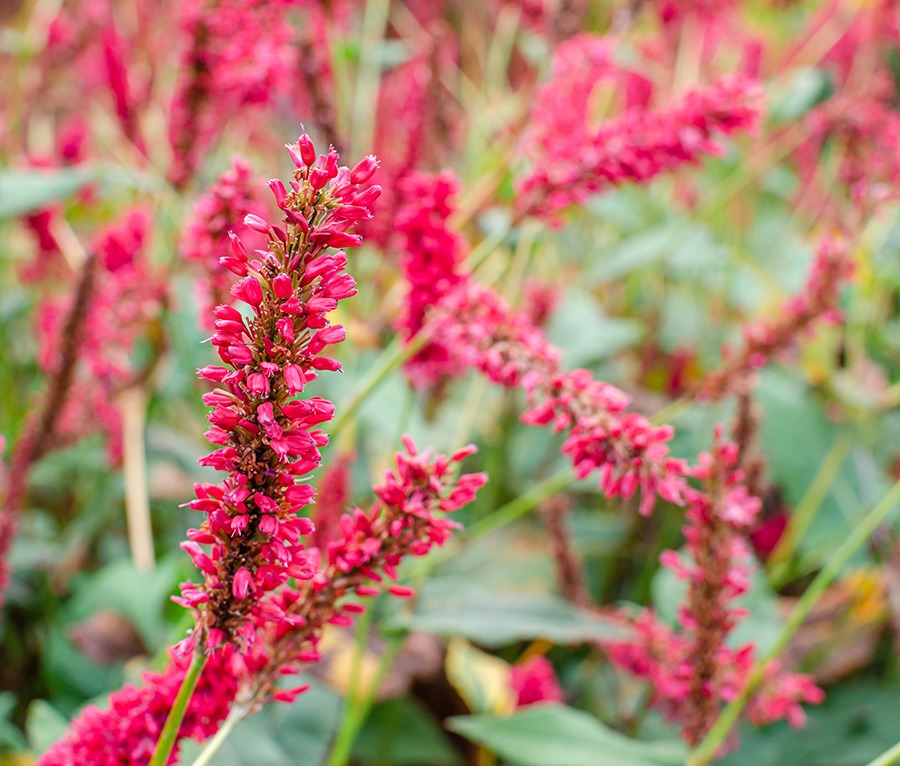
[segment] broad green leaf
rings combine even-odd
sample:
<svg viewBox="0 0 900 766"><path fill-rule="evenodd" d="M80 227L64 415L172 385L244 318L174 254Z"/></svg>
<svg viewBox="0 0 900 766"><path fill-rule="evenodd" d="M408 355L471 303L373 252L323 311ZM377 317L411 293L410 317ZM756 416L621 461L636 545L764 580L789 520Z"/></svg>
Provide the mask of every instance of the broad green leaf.
<svg viewBox="0 0 900 766"><path fill-rule="evenodd" d="M26 730L29 746L34 753L39 756L52 744L62 737L66 732L69 726L69 719L44 700L36 700L29 705L26 723Z"/></svg>
<svg viewBox="0 0 900 766"><path fill-rule="evenodd" d="M47 170L35 169L8 169L0 170L0 220L25 214L41 208L48 204L71 195L95 177L93 171L81 168Z"/></svg>
<svg viewBox="0 0 900 766"><path fill-rule="evenodd" d="M563 365L569 368L587 366L592 362L606 358L618 351L637 342L644 333L641 324L634 320L610 318L605 316L594 299L585 291L576 288L568 291L551 319L547 332L551 341L563 348Z"/></svg>
<svg viewBox="0 0 900 766"><path fill-rule="evenodd" d="M605 640L623 636L623 629L595 615L579 610L561 598L545 594L505 593L453 580L441 579L428 582L421 588L413 611L395 616L389 626L436 634L461 636L486 646L494 647L520 640L546 639L556 643L567 644Z"/></svg>
<svg viewBox="0 0 900 766"><path fill-rule="evenodd" d="M355 761L376 766L458 766L463 761L428 710L414 699L398 698L382 702L373 709L359 734L353 749L353 754Z"/></svg>
<svg viewBox="0 0 900 766"><path fill-rule="evenodd" d="M516 766L649 766L679 766L684 763L685 751L680 742L666 742L648 743L630 739L610 729L592 716L582 711L559 705L542 705L528 708L513 716L504 718L486 715L451 718L448 723L450 729L492 750Z"/></svg>

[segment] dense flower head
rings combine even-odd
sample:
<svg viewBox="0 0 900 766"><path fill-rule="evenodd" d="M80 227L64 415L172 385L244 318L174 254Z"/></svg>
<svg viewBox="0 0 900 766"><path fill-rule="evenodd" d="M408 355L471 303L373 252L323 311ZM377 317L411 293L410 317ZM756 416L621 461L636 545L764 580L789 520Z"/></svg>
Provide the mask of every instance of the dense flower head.
<svg viewBox="0 0 900 766"><path fill-rule="evenodd" d="M129 684L110 695L108 704L102 709L92 705L82 711L65 737L50 747L37 761L38 766L71 766L78 764L97 766L147 766L186 672L189 659L173 657L162 672L147 671L142 676L140 685ZM230 652L220 652L209 661L191 698L177 737L178 742L185 738L201 741L213 735L227 715L237 690L237 681L230 667ZM169 763L176 763L177 744Z"/></svg>
<svg viewBox="0 0 900 766"><path fill-rule="evenodd" d="M590 115L577 91L571 127L563 135L541 127L547 118L555 125L561 105L548 118L541 109L534 112L532 133L525 138L525 148L533 167L517 184L519 210L522 214L551 216L569 205L582 202L591 195L625 182L646 183L658 175L698 161L705 155L720 154L722 149L716 138L753 128L759 115L761 91L758 85L742 77L726 77L709 86L690 91L667 108L649 109L634 107L594 128L590 126ZM567 87L552 78L544 87L548 89ZM554 94L553 99L557 103L561 97ZM569 141L560 140L562 136L571 137Z"/></svg>
<svg viewBox="0 0 900 766"><path fill-rule="evenodd" d="M192 178L206 149L218 138L227 119L242 107L268 103L283 81L290 77L293 59L292 36L287 10L294 0L217 0L211 3L204 0L190 0L180 4L181 30L186 42L178 85L172 101L168 133L174 156L168 177L177 186L183 186Z"/></svg>
<svg viewBox="0 0 900 766"><path fill-rule="evenodd" d="M747 324L743 329L744 343L739 352L733 353L727 347L723 349L724 363L722 367L702 380L697 390L698 396L703 399L717 399L722 397L734 384L761 367L771 359L789 348L820 322L836 323L841 321L839 301L841 290L853 275L854 267L849 243L842 236L825 236L820 240L816 254L812 261L803 288L784 303L772 319L763 319Z"/></svg>
<svg viewBox="0 0 900 766"><path fill-rule="evenodd" d="M497 294L469 279L439 302L425 330L432 343L440 343L457 366L478 369L496 384L524 389L529 406L522 416L523 422L536 426L551 425L554 430L568 433L561 450L569 457L579 479L597 472L601 490L609 497L629 498L641 491L640 513L649 514L657 496L674 503L680 503L683 486L684 461L670 457L667 443L673 437L671 426L655 426L641 415L627 411L630 397L614 386L594 379L588 370L564 370L560 365L561 351L548 343L541 329L533 325L525 313L513 311Z"/></svg>
<svg viewBox="0 0 900 766"><path fill-rule="evenodd" d="M735 603L750 586L750 552L747 539L759 513L761 502L746 491L738 468L739 452L734 444L722 441L717 430L713 451L701 454L690 474L699 481L699 487L687 487L686 492L685 554L667 551L661 557L662 563L688 584L687 596L678 611L678 630L663 623L648 609L632 622L637 633L634 639L610 644L607 648L613 663L652 683L653 703L681 725L686 741L694 746L703 739L724 704L740 693L756 658L756 646L750 643L734 648L726 641L746 612ZM794 726L805 721L801 704L822 702L822 691L806 676L783 672L775 662L767 667L764 682L751 699L747 713L756 723L770 723L784 717Z"/></svg>
<svg viewBox="0 0 900 766"><path fill-rule="evenodd" d="M379 163L369 156L352 169L338 166L339 155L333 150L319 156L305 132L296 144L286 147L297 168L288 186L275 178L268 183L283 217L279 226L249 213L243 225L266 236L266 247L250 253L240 238L229 232L231 252L219 262L238 277L231 292L245 310L223 304L216 308L212 342L225 365L205 367L199 375L218 386L204 396L211 426L206 435L218 448L199 462L229 474L221 484L198 484L191 507L206 514L206 519L183 546L206 577L204 585L184 584L180 602L199 611L198 627L191 641L202 638L209 650L225 642L246 646L254 642L254 621L279 621L283 615L264 609L264 596L294 577L305 577L311 563L300 539L314 530L311 521L297 514L314 499L314 489L301 479L318 466L327 437L318 426L332 419L334 405L324 398L294 399L320 371L340 371L340 364L322 352L345 339L344 328L327 320L339 301L356 294L355 282L344 270L348 258L342 248L359 245L361 238L351 232L357 221L365 219L381 188L368 184Z"/></svg>
<svg viewBox="0 0 900 766"><path fill-rule="evenodd" d="M200 302L200 316L209 330L213 328L214 310L217 305L233 303L233 299L228 292L234 275L221 264L232 256L228 231L232 232L246 243L264 244L264 236L246 226L244 222L247 215L265 216L265 208L258 196L251 167L241 156L235 156L230 167L199 197L192 210L181 239L181 249L185 258L197 264L206 273L197 283L196 288Z"/></svg>
<svg viewBox="0 0 900 766"><path fill-rule="evenodd" d="M407 556L424 556L435 546L443 545L459 525L446 516L471 502L488 477L481 473L457 475L457 466L476 450L467 446L448 456L418 449L410 437L403 436L404 449L395 455L396 467L386 471L384 481L373 488L377 501L367 510L355 508L341 516L336 536L323 547L308 550L306 573L296 579L294 586L286 586L266 597L264 609L279 615L279 620L257 620L260 637L250 658L239 696L244 705L260 705L270 696L287 701L306 690L303 686L290 691L273 691L278 677L319 659L318 644L325 625L350 626L354 616L367 608L357 600L385 592L402 599L414 595L413 589L396 583L399 566Z"/></svg>
<svg viewBox="0 0 900 766"><path fill-rule="evenodd" d="M266 595L252 627L259 635L243 654L227 644L209 657L176 739L190 738L201 741L213 736L235 702L250 711L271 700L291 702L309 687L305 685L284 689L276 682L321 659L317 646L327 625L348 625L354 616L366 609L359 599L376 595L383 589L400 599L412 596L412 588L389 583L397 578L397 567L405 556L424 556L433 546L442 544L456 525L444 516L470 502L487 478L482 474L457 475L457 465L475 451L470 446L448 456L418 450L410 438L404 437L404 450L396 455L396 469L386 471L384 482L375 488L377 500L367 512L356 509L341 515L337 536L322 549L309 549L309 570L294 583ZM139 766L148 762L191 658L182 652L175 652L164 672L145 672L140 686L128 685L111 696L107 709L88 708L77 718L68 734L42 757L40 766L83 764Z"/></svg>
<svg viewBox="0 0 900 766"><path fill-rule="evenodd" d="M428 311L464 279L461 264L464 248L462 237L448 226L448 219L455 210L452 199L459 191L459 182L455 175L448 171L437 175L412 174L403 182L402 197L406 201L396 215L396 227L402 238L403 255L401 263L405 278L406 290L403 313L397 322L405 340L411 339L422 329ZM454 372L454 363L441 344L428 344L408 363L407 370L415 384L421 385L433 383L442 376Z"/></svg>

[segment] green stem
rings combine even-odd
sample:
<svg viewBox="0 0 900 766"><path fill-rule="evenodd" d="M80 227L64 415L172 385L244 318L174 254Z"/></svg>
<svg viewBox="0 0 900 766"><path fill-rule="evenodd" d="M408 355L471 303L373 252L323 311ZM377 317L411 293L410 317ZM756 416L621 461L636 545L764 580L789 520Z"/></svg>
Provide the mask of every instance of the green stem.
<svg viewBox="0 0 900 766"><path fill-rule="evenodd" d="M427 338L426 333L420 333L408 342L402 341L399 337L394 339L384 350L376 361L363 378L359 386L350 399L341 409L334 421L331 431L332 441L336 440L337 435L342 431L356 414L369 395L385 381L389 375L415 354L425 345Z"/></svg>
<svg viewBox="0 0 900 766"><path fill-rule="evenodd" d="M797 543L802 537L821 505L851 450L852 440L845 434L837 438L823 460L805 493L797 505L786 531L772 553L768 563L774 568L772 577L779 577L779 570L784 567L793 554Z"/></svg>
<svg viewBox="0 0 900 766"><path fill-rule="evenodd" d="M534 486L527 491L507 503L488 516L470 525L466 531L466 537L470 539L481 537L509 524L523 516L545 500L563 490L576 480L571 467L567 466Z"/></svg>
<svg viewBox="0 0 900 766"><path fill-rule="evenodd" d="M780 655L820 598L854 554L889 516L900 500L900 481L897 481L882 499L859 523L851 532L845 541L827 562L810 585L799 599L774 643L766 653L756 661L740 694L725 707L704 739L693 752L688 761L688 766L706 766L712 759L720 746L734 726L753 693L764 678L766 669L771 661Z"/></svg>
<svg viewBox="0 0 900 766"><path fill-rule="evenodd" d="M900 741L897 744L868 763L867 766L891 766L899 761L900 761Z"/></svg>
<svg viewBox="0 0 900 766"><path fill-rule="evenodd" d="M345 766L349 761L353 745L374 704L378 688L380 687L387 672L392 665L404 642L406 636L402 636L393 640L380 660L377 673L371 684L366 690L365 694L357 698L352 707L348 709L344 722L327 761L327 766Z"/></svg>
<svg viewBox="0 0 900 766"><path fill-rule="evenodd" d="M247 708L241 705L235 704L230 711L228 716L214 736L208 740L202 751L192 763L191 766L207 766L211 763L213 757L224 743L234 729L247 715Z"/></svg>
<svg viewBox="0 0 900 766"><path fill-rule="evenodd" d="M381 74L381 51L387 27L390 4L388 0L371 0L365 4L363 16L359 63L355 90L353 96L351 127L351 142L352 156L359 156L371 146L374 130L378 85Z"/></svg>
<svg viewBox="0 0 900 766"><path fill-rule="evenodd" d="M149 762L148 766L166 766L176 743L179 731L189 703L209 656L199 649L193 654L191 663L186 673L158 740L152 757Z"/></svg>

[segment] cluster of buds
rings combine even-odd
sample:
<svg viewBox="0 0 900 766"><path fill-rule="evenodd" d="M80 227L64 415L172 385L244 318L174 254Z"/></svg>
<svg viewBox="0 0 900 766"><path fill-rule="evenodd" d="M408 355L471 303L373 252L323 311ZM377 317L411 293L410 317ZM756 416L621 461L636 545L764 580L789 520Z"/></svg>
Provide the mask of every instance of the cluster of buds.
<svg viewBox="0 0 900 766"><path fill-rule="evenodd" d="M635 620L636 638L607 646L612 662L652 683L653 703L682 726L684 738L692 746L702 741L721 711L722 705L740 693L754 663L756 647L750 643L733 649L726 641L746 612L735 603L749 588L751 554L746 539L758 516L761 502L746 491L738 465L739 455L735 445L721 440L718 431L713 451L700 454L699 463L689 471L701 486L683 491L687 505L685 528L686 556L667 550L660 560L688 585L687 596L678 613L678 631L660 622L652 612L646 611ZM767 667L765 680L752 697L747 714L757 723L769 723L784 717L795 726L805 721L801 703L820 703L824 696L809 677L782 672L777 663Z"/></svg>
<svg viewBox="0 0 900 766"><path fill-rule="evenodd" d="M646 183L661 174L699 161L703 156L721 154L722 148L715 138L751 129L756 123L760 109L761 89L753 82L740 77L722 78L711 86L690 91L666 109L633 108L593 129L584 127L590 117L583 109L580 113L582 127L563 135L572 140L544 145L540 141L528 140L526 144L534 168L517 184L517 203L521 215L551 216L570 205L583 202L590 196L625 182ZM533 122L540 127L543 116L540 112L533 114ZM545 88L566 88L552 79Z"/></svg>
<svg viewBox="0 0 900 766"><path fill-rule="evenodd" d="M397 323L405 340L409 340L419 333L425 323L427 312L465 279L460 266L465 245L461 236L449 227L448 219L455 210L452 198L458 193L459 183L455 176L448 171L437 175L413 174L403 183L402 194L406 201L396 216L396 228L402 237L403 255L401 263L405 277L406 293L403 313ZM414 384L420 386L434 383L445 375L452 375L457 368L442 344L430 343L421 349L408 363L406 369Z"/></svg>
<svg viewBox="0 0 900 766"><path fill-rule="evenodd" d="M525 314L513 311L496 293L469 280L443 299L435 308L425 331L432 342L441 344L457 364L478 369L492 381L506 387L519 387L526 392L529 405L521 420L535 426L551 425L557 432L568 432L561 451L568 455L579 478L598 472L600 488L607 497L631 498L641 489L640 513L649 514L658 496L672 503L681 503L685 463L669 455L668 443L673 433L671 426L655 426L639 414L628 411L629 397L615 386L594 379L587 370L562 370L559 350L547 342L542 331L533 325Z"/></svg>
<svg viewBox="0 0 900 766"><path fill-rule="evenodd" d="M366 610L357 597L377 596L383 589L395 597L408 598L415 594L412 588L396 584L400 562L407 556L422 556L446 542L459 525L445 515L470 503L488 478L482 473L456 475L456 465L474 452L474 446L460 449L450 457L419 451L410 437L403 437L404 451L396 454L396 470L387 470L384 483L373 488L378 499L367 512L357 508L341 516L335 538L320 549L310 548L308 576L300 578L295 587L284 587L267 599L267 606L285 615L283 620L260 626L260 652L251 659L251 670L244 679L238 701L251 708L265 702L269 694L282 701L291 701L307 687L273 691L278 677L319 659L317 647L325 625L350 626L353 616Z"/></svg>
<svg viewBox="0 0 900 766"><path fill-rule="evenodd" d="M327 315L336 309L338 301L356 294L355 282L344 270L348 258L342 248L360 244L360 236L350 233L357 221L365 219L381 187L367 185L378 164L369 156L352 169L339 167L337 151L317 156L311 139L305 134L287 150L297 166L288 188L279 179L268 182L283 216L282 225L270 224L252 213L245 218L245 226L266 236L266 247L250 254L239 237L231 234L231 253L219 261L240 278L231 292L247 309L246 317L236 307L221 305L215 309L215 332L211 340L225 365L202 368L200 376L219 385L203 398L212 409L207 437L218 448L199 462L228 474L221 484L198 484L190 507L207 515L199 529L191 530L184 546L206 578L203 584L184 583L180 602L198 612L197 628L190 641L200 640L208 651L224 643L252 645L259 623L285 621L285 613L264 597L291 579L309 577L316 569L300 539L314 530L311 521L298 514L314 497L313 487L301 480L319 465L327 437L317 426L331 419L335 407L324 398L294 399L320 371L340 371L340 363L321 352L346 338L343 326L330 324ZM200 546L211 545L209 554Z"/></svg>

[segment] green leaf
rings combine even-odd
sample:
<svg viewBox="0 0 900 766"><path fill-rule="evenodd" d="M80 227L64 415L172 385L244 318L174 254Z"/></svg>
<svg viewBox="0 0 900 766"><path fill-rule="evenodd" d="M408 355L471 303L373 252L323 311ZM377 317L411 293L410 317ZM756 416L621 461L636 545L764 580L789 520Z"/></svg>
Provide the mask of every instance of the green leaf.
<svg viewBox="0 0 900 766"><path fill-rule="evenodd" d="M558 309L553 315L547 330L549 339L563 349L563 365L569 368L583 367L592 362L607 358L621 349L636 343L643 334L641 323L634 320L612 318L605 316L594 299L584 290L575 288L568 290Z"/></svg>
<svg viewBox="0 0 900 766"><path fill-rule="evenodd" d="M425 707L413 699L398 698L378 704L371 712L359 734L353 749L354 760L377 766L459 766L461 759L442 730Z"/></svg>
<svg viewBox="0 0 900 766"><path fill-rule="evenodd" d="M16 704L16 698L14 692L1 692L0 697L0 752L7 750L21 750L25 748L27 742L20 729L10 720Z"/></svg>
<svg viewBox="0 0 900 766"><path fill-rule="evenodd" d="M505 759L519 766L656 766L675 766L683 763L686 753L680 742L648 743L630 739L610 729L588 714L572 708L556 705L542 705L529 708L513 716L504 718L485 715L451 718L448 723L449 728L467 738L489 748Z"/></svg>
<svg viewBox="0 0 900 766"><path fill-rule="evenodd" d="M829 76L825 71L809 67L803 67L796 69L786 88L774 95L770 112L772 120L776 122L790 122L798 119L816 106L829 98L834 92L834 87Z"/></svg>
<svg viewBox="0 0 900 766"><path fill-rule="evenodd" d="M30 748L38 757L42 754L55 742L65 734L69 726L69 719L44 700L36 700L29 705L26 723L26 732Z"/></svg>
<svg viewBox="0 0 900 766"><path fill-rule="evenodd" d="M26 214L72 194L94 178L94 172L85 168L48 170L34 169L8 169L0 170L0 220Z"/></svg>
<svg viewBox="0 0 900 766"><path fill-rule="evenodd" d="M414 612L399 614L390 621L389 626L436 634L461 636L486 646L495 647L521 640L546 639L559 644L567 644L605 640L625 635L621 627L590 613L579 610L563 599L548 594L505 593L453 580L438 579L427 583L420 589Z"/></svg>

